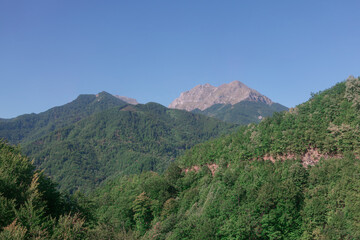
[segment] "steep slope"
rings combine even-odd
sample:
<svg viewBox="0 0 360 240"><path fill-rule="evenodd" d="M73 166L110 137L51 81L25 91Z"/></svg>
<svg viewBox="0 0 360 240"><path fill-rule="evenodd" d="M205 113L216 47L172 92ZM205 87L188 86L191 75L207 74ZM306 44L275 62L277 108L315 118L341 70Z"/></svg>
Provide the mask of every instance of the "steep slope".
<svg viewBox="0 0 360 240"><path fill-rule="evenodd" d="M182 109L212 117L225 121L239 124L258 123L264 117L270 116L275 112L288 110L288 108L277 103L273 103L270 99L255 90L248 87L244 84L238 81L235 81L228 84L224 84L218 87L215 87L209 84L199 85L189 91L181 93L180 97L174 100L169 106L169 108Z"/></svg>
<svg viewBox="0 0 360 240"><path fill-rule="evenodd" d="M117 107L100 112L62 129L57 130L31 143L23 146L24 152L35 160L35 164L51 176L59 183L61 188L72 192L78 189L82 191L88 191L106 179L116 175L142 172L146 170L161 171L176 157L185 150L196 144L234 129L235 125L227 124L214 119L180 110L172 110L155 103L150 103L143 105L128 105L124 107Z"/></svg>
<svg viewBox="0 0 360 240"><path fill-rule="evenodd" d="M269 105L265 103L261 102L249 101L242 101L233 105L227 104L216 104L202 111L198 109L193 110L192 113L202 114L211 117L213 117L226 122L239 124L244 125L251 123L259 123L263 118L271 116L276 112L286 111L289 109L282 105L277 103L273 103Z"/></svg>
<svg viewBox="0 0 360 240"><path fill-rule="evenodd" d="M42 173L36 170L27 157L22 155L19 148L13 147L0 140L0 224L0 239L14 239L18 240L29 239L50 239L50 234L53 234L54 239L65 239L65 236L60 234L70 230L73 234L71 236L76 236L76 227L82 227L84 220L79 218L79 213L78 206L75 201L70 201L62 194L56 190L56 184ZM72 224L65 224L67 220Z"/></svg>
<svg viewBox="0 0 360 240"><path fill-rule="evenodd" d="M12 119L4 119L0 120L0 138L4 138L14 144L28 142L43 136L54 130L67 126L95 113L117 106L124 106L128 104L106 92L102 92L96 95L89 94L87 95L80 95L78 98L71 102L62 106L52 108L42 113L36 114L25 114Z"/></svg>
<svg viewBox="0 0 360 240"><path fill-rule="evenodd" d="M98 204L97 213L100 219L119 229L134 231L137 239L304 239L360 239L360 216L359 212L360 194L358 190L360 186L359 136L360 112L360 79L350 78L345 82L341 82L332 88L313 95L310 100L287 113L278 113L257 125L253 124L229 135L195 146L166 170L165 174L145 173L140 175L119 177L108 182L92 195Z"/></svg>
<svg viewBox="0 0 360 240"><path fill-rule="evenodd" d="M313 95L309 101L296 107L288 112L276 113L272 118L267 118L257 125L251 125L247 127L243 127L237 132L222 138L196 146L184 156L182 160L183 166L189 166L224 161L247 161L257 159L292 158L299 157L305 159L308 153L318 156L313 161L317 160L322 156L333 156L342 155L346 152L351 151L359 154L360 138L360 122L358 106L359 104L359 89L355 86L359 86L359 80L351 77L348 81L340 83L332 88Z"/></svg>
<svg viewBox="0 0 360 240"><path fill-rule="evenodd" d="M245 100L250 101L262 102L270 105L272 102L270 99L262 95L255 90L248 87L244 84L238 81L234 81L228 84L224 84L218 87L215 87L209 84L199 85L190 90L186 92L181 93L180 97L174 100L169 106L169 108L183 109L189 111L196 110L194 109L204 110L216 104L229 104L233 105L240 102Z"/></svg>
<svg viewBox="0 0 360 240"><path fill-rule="evenodd" d="M134 239L255 239L267 240L274 239L294 240L299 239L360 239L360 233L359 227L360 219L359 211L360 195L358 189L360 185L359 173L360 169L359 160L350 155L340 159L325 159L315 166L307 169L302 166L300 161L292 160L273 163L269 161L236 162L228 166L219 167L213 177L207 166L199 168L198 172L192 171L185 173L175 167L162 176L155 173L146 173L118 178L106 183L93 194L93 198L97 204L97 215L102 222L114 227L111 231L115 232L124 229L133 233Z"/></svg>

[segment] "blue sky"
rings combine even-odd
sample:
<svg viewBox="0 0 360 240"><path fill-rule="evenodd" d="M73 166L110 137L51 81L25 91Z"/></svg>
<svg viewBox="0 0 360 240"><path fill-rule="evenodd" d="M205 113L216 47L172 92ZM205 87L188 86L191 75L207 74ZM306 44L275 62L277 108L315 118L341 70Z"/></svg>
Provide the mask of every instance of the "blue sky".
<svg viewBox="0 0 360 240"><path fill-rule="evenodd" d="M264 1L230 1L192 0L172 1L68 0L0 0L0 118L7 118L30 112L37 113L71 101L80 94L104 92L136 98L141 104L152 101L167 105L182 92L200 84L210 83L215 86L238 80L281 104L292 107L309 99L310 93L326 89L352 75L360 76L360 1Z"/></svg>

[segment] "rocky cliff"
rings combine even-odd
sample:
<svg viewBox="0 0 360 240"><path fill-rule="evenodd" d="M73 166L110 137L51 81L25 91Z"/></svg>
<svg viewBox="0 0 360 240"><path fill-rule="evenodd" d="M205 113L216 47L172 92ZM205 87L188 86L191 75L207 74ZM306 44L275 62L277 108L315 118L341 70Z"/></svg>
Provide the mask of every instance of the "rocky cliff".
<svg viewBox="0 0 360 240"><path fill-rule="evenodd" d="M229 104L233 105L240 102L245 101L250 101L266 103L266 104L271 105L272 101L268 98L255 90L248 87L244 84L238 81L233 81L233 82L216 87L209 84L199 85L188 91L181 93L180 97L174 100L169 106L169 108L182 109L189 111L196 110L194 109L204 110L216 104Z"/></svg>

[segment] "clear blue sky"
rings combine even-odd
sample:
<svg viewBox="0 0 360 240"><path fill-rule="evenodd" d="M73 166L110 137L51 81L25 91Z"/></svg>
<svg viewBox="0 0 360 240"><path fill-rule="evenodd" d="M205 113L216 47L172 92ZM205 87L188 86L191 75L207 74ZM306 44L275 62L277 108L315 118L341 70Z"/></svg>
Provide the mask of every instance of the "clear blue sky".
<svg viewBox="0 0 360 240"><path fill-rule="evenodd" d="M181 93L199 84L209 83L215 86L236 80L240 81L281 104L292 107L309 99L310 93L326 89L351 75L360 76L360 1L323 1L319 0L303 1L235 0L218 1L204 0L159 1L83 0L0 0L0 118L7 118L27 113L44 111L54 106L62 105L75 99L79 94L105 92L132 97L143 103L152 101L167 105Z"/></svg>

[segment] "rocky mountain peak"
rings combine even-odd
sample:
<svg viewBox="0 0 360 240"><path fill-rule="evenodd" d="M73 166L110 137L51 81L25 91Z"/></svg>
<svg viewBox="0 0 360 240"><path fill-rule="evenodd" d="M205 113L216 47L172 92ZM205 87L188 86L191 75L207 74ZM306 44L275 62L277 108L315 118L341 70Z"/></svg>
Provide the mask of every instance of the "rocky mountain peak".
<svg viewBox="0 0 360 240"><path fill-rule="evenodd" d="M248 87L240 81L234 81L227 84L223 84L218 87L215 87L209 84L199 85L188 91L181 93L179 98L175 99L169 106L169 108L183 109L189 111L197 109L204 110L216 104L229 104L233 105L242 101L249 101L262 102L271 105L273 102L268 98L255 90Z"/></svg>

